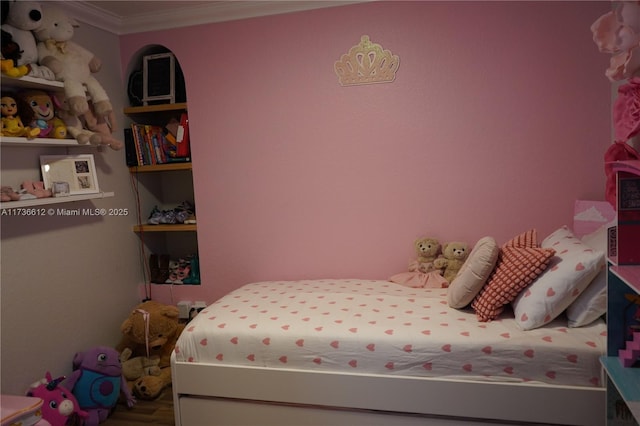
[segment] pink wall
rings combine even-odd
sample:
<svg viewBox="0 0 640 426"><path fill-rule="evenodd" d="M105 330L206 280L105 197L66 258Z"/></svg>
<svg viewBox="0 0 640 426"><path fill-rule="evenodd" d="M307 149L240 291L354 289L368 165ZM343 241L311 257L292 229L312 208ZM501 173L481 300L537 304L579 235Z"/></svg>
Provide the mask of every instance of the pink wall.
<svg viewBox="0 0 640 426"><path fill-rule="evenodd" d="M603 199L602 155L610 141L610 84L603 74L609 59L597 51L588 27L611 6L606 2L378 2L350 6L126 36L121 38L123 67L146 44L163 44L176 54L186 74L198 216L198 238L204 285L194 291L210 302L231 289L252 280L340 277L385 278L404 269L413 255L412 240L421 235L433 235L442 241L457 240L471 242L490 234L500 242L532 227L543 237L560 225L571 223L574 198ZM333 63L365 34L400 57L400 66L395 83L341 88L333 71Z"/></svg>

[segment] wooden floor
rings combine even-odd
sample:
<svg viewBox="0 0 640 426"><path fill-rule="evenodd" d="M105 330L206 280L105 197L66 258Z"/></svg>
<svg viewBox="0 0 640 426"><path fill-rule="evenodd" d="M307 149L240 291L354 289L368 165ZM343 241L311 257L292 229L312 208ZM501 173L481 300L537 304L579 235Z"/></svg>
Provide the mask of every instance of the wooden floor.
<svg viewBox="0 0 640 426"><path fill-rule="evenodd" d="M133 408L129 409L124 404L118 404L114 412L110 415L106 421L100 424L100 426L134 426L151 425L175 425L173 408L172 391L171 387L167 387L163 392L159 398L153 401L149 401L139 400Z"/></svg>

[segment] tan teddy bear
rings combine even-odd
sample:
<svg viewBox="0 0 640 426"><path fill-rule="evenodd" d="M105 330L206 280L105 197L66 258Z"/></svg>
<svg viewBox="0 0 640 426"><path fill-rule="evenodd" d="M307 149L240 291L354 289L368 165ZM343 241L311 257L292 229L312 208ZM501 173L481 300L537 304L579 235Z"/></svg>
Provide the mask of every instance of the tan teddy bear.
<svg viewBox="0 0 640 426"><path fill-rule="evenodd" d="M185 325L179 323L179 312L177 307L160 303L155 301L147 301L136 306L121 326L122 338L116 348L121 354L128 348L132 353L128 356L136 357L141 356L153 359L158 358L159 375L145 375L137 379L132 385L134 394L140 399L154 399L159 396L162 390L171 383L170 357L179 336Z"/></svg>
<svg viewBox="0 0 640 426"><path fill-rule="evenodd" d="M442 248L442 256L433 261L435 268L443 270L443 275L448 284L450 284L456 276L469 255L469 245L463 242L451 242L443 245Z"/></svg>
<svg viewBox="0 0 640 426"><path fill-rule="evenodd" d="M440 288L447 285L447 283L442 276L440 271L434 266L434 262L441 253L441 245L437 239L430 237L424 237L414 240L414 247L418 257L409 263L408 271L393 275L390 279L390 281L406 286L416 288Z"/></svg>
<svg viewBox="0 0 640 426"><path fill-rule="evenodd" d="M120 359L122 366L122 373L127 381L134 381L141 377L149 375L155 376L159 376L161 371L160 367L158 366L160 361L158 357L151 358L144 356L140 356L131 358L132 352L130 348L125 348L120 354Z"/></svg>

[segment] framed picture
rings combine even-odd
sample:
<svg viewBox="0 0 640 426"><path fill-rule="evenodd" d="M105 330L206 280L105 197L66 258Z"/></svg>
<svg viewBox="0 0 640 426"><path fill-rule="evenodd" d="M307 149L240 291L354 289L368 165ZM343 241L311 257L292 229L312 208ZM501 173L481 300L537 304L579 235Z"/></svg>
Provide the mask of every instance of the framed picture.
<svg viewBox="0 0 640 426"><path fill-rule="evenodd" d="M57 183L66 182L69 186L69 195L87 194L100 192L97 177L93 154L88 154L84 155L46 155L40 156L41 169L45 188L50 189Z"/></svg>

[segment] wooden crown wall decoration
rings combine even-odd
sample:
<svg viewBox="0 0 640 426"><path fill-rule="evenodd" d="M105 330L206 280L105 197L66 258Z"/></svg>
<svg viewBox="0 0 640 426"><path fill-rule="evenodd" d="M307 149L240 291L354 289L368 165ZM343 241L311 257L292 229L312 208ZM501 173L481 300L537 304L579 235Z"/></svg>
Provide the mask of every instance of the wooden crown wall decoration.
<svg viewBox="0 0 640 426"><path fill-rule="evenodd" d="M334 68L336 73L342 86L357 85L377 83L388 83L394 81L396 72L399 66L399 55L394 55L388 50L384 50L381 45L371 42L368 35L363 35L359 44L352 47L348 53L342 55L339 61L335 61Z"/></svg>

